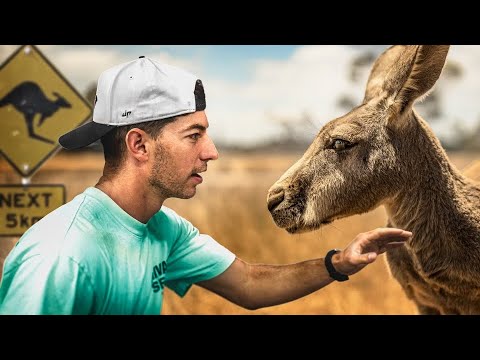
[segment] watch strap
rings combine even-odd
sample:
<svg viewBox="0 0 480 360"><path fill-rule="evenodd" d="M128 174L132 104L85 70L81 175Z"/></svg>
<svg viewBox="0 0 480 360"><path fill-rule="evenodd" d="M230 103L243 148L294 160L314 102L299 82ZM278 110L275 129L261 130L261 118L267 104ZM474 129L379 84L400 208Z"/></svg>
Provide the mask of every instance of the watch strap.
<svg viewBox="0 0 480 360"><path fill-rule="evenodd" d="M335 280L340 282L345 281L350 279L347 275L339 273L335 268L332 263L332 259L333 255L341 251L342 250L336 249L331 249L326 255L324 260L326 268L331 278Z"/></svg>

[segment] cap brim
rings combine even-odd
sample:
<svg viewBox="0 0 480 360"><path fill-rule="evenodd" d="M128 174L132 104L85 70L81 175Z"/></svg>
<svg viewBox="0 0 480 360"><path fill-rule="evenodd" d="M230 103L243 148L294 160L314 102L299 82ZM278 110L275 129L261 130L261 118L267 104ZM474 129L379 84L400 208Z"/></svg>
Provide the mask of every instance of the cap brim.
<svg viewBox="0 0 480 360"><path fill-rule="evenodd" d="M115 128L116 126L101 124L91 121L63 135L59 138L59 142L62 147L69 150L72 150L87 146L91 144L99 139Z"/></svg>

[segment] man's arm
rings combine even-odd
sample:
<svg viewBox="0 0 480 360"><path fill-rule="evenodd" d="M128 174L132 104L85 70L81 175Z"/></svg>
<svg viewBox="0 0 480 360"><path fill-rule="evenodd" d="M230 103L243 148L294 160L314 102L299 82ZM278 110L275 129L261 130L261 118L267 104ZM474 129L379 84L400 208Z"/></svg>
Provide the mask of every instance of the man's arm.
<svg viewBox="0 0 480 360"><path fill-rule="evenodd" d="M322 258L305 261L293 264L279 265L249 264L237 258L227 270L215 278L197 283L200 286L214 292L238 305L251 310L285 303L302 297L322 288L334 281L329 275ZM403 245L412 235L412 233L393 228L379 228L368 232L359 234L345 249L332 257L332 263L337 271L346 275L352 275L359 271L367 265L375 261L378 255L384 253L387 249Z"/></svg>

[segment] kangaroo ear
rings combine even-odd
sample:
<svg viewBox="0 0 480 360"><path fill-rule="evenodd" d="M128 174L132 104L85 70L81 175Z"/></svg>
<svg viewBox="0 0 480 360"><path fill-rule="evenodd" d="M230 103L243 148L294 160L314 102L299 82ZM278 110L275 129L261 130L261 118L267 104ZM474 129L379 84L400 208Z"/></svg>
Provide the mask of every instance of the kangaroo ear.
<svg viewBox="0 0 480 360"><path fill-rule="evenodd" d="M402 113L407 107L413 105L414 101L429 91L438 79L445 63L449 48L448 45L417 45L413 46L394 46L386 50L377 60L373 67L368 82L364 102L379 96L392 99L395 109L398 114Z"/></svg>
<svg viewBox="0 0 480 360"><path fill-rule="evenodd" d="M415 51L407 51L401 56L405 56L405 63L410 63L410 69L404 67L405 74L399 77L403 80L398 83L400 87L394 100L398 113L402 113L406 107L413 105L416 99L426 94L434 85L440 76L445 63L449 48L449 45L423 45L415 47Z"/></svg>
<svg viewBox="0 0 480 360"><path fill-rule="evenodd" d="M367 83L365 95L363 102L364 104L373 98L381 96L388 84L392 82L391 78L392 76L391 71L398 62L400 57L407 47L400 45L390 47L386 50L378 57L373 66L369 77Z"/></svg>

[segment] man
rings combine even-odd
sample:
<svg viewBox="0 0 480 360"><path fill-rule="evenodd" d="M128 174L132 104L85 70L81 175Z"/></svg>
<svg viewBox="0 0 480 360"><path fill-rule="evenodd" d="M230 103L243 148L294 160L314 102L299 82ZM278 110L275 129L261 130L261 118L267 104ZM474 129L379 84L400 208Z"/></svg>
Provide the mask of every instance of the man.
<svg viewBox="0 0 480 360"><path fill-rule="evenodd" d="M162 204L168 197L187 198L193 197L210 160L218 159L217 150L207 134L208 122L205 111L206 105L202 82L189 72L143 57L108 69L99 77L92 121L62 136L58 141L65 149L78 149L101 139L104 149L105 161L104 172L98 183L48 215L31 227L22 237L6 259L0 291L0 314L160 314L164 287L168 286L182 297L194 283L246 308L253 309L284 303L307 295L337 280L343 281L373 261L389 247L401 246L412 234L399 229L378 229L358 235L344 251L332 250L323 258L287 265L261 265L246 263L206 234L201 234L192 224Z"/></svg>

